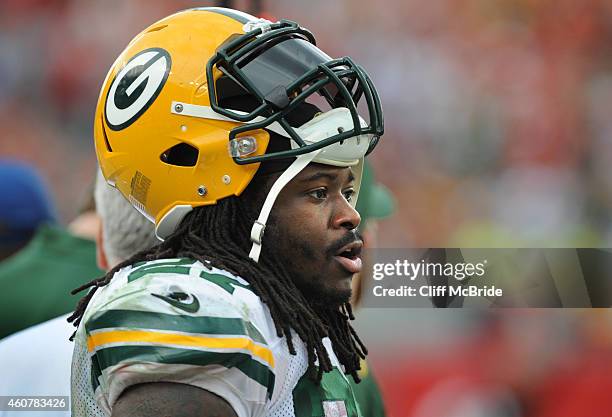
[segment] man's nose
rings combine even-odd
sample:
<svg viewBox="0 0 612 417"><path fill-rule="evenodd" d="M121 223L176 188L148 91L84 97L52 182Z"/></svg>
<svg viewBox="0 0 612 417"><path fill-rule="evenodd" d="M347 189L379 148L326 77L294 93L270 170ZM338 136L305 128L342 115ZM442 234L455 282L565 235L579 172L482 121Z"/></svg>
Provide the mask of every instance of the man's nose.
<svg viewBox="0 0 612 417"><path fill-rule="evenodd" d="M361 218L359 214L355 208L343 197L339 198L339 202L336 208L333 220L333 228L344 228L348 230L352 230L357 228L361 222Z"/></svg>

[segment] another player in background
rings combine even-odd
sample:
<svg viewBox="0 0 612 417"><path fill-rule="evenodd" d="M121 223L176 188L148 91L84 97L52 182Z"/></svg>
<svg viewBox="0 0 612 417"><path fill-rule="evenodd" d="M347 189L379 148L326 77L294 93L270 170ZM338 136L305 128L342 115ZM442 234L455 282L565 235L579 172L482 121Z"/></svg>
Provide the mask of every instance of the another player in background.
<svg viewBox="0 0 612 417"><path fill-rule="evenodd" d="M361 415L345 372L357 380L360 360L365 357L365 348L348 322L352 317L349 301L351 277L361 269L361 242L356 230L361 220L353 205L359 186L364 155L374 148L383 130L380 103L366 72L348 58L333 60L315 46L313 36L293 22L270 23L230 9L200 8L177 13L152 25L135 38L114 64L102 88L95 119L96 149L103 173L143 214L155 220L157 233L165 242L114 267L106 276L81 288L92 288L73 315L77 325L72 381L73 414L78 415L207 415L270 416ZM366 110L361 118L356 109L361 102Z"/></svg>
<svg viewBox="0 0 612 417"><path fill-rule="evenodd" d="M25 163L12 160L0 159L0 190L2 197L0 208L0 262L20 251L34 236L38 227L44 224L56 222L56 210L43 182L33 167Z"/></svg>
<svg viewBox="0 0 612 417"><path fill-rule="evenodd" d="M94 209L84 211L65 229L57 224L55 209L42 181L32 167L24 163L10 160L0 160L0 260L0 318L0 339L20 330L70 311L74 308L74 298L69 295L71 289L103 273L96 267L94 235L98 225L90 216Z"/></svg>
<svg viewBox="0 0 612 417"><path fill-rule="evenodd" d="M2 374L0 381L0 396L41 396L70 396L70 368L73 346L68 339L73 330L72 326L66 321L66 314L14 334L0 341L0 367ZM98 266L105 270L141 251L149 248L160 242L155 236L154 225L134 209L117 190L107 185L100 172L95 185L95 204L99 217L99 227L96 231L97 239ZM70 417L70 411L27 411L29 417ZM24 415L23 411L0 410L0 417L19 417ZM45 348L40 350L43 343Z"/></svg>

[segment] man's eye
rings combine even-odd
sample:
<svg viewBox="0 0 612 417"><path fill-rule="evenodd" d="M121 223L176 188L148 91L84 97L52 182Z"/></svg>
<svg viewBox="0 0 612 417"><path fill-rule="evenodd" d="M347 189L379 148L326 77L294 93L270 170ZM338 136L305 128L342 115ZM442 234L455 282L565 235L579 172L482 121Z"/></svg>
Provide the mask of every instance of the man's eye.
<svg viewBox="0 0 612 417"><path fill-rule="evenodd" d="M344 196L347 201L350 202L352 201L355 193L355 191L351 189L344 192Z"/></svg>
<svg viewBox="0 0 612 417"><path fill-rule="evenodd" d="M324 200L323 199L327 198L327 190L325 189L319 189L312 191L308 194L316 199Z"/></svg>

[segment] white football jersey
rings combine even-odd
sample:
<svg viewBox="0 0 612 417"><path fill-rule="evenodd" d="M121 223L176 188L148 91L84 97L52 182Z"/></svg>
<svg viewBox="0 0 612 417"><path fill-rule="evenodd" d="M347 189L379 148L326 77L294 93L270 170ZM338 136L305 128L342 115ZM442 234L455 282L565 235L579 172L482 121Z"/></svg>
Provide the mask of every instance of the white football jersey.
<svg viewBox="0 0 612 417"><path fill-rule="evenodd" d="M208 270L202 263L189 259L165 259L135 264L118 271L108 285L99 289L90 302L76 334L72 368L72 412L74 417L96 417L109 416L115 403L125 389L132 385L153 382L173 382L192 385L209 391L225 399L240 417L272 416L277 417L300 417L361 416L352 390L332 349L328 338L324 342L335 369L325 374L320 384L313 383L306 375L308 361L305 345L294 332L293 337L297 355L289 354L285 338L279 338L267 306L250 290L248 282L225 271L214 268Z"/></svg>

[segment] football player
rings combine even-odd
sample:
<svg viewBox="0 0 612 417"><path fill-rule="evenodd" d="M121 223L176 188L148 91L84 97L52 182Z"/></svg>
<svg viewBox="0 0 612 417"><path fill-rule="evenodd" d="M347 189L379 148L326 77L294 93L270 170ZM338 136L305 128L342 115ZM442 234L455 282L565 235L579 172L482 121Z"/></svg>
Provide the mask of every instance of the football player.
<svg viewBox="0 0 612 417"><path fill-rule="evenodd" d="M291 21L269 22L231 9L199 8L180 12L151 25L136 37L114 63L101 90L94 123L95 148L103 175L145 216L155 222L156 234L163 242L113 267L108 274L76 290L90 289L71 317L76 326L72 379L72 411L75 416L203 415L248 416L361 416L346 374L354 380L367 351L348 321L353 318L349 302L352 276L361 270L361 240L357 232L360 218L355 208L364 156L373 150L383 132L382 112L376 91L366 72L350 58L333 59L316 47L313 34Z"/></svg>

